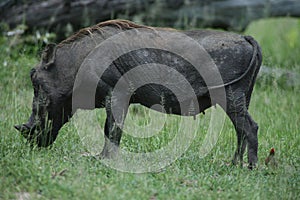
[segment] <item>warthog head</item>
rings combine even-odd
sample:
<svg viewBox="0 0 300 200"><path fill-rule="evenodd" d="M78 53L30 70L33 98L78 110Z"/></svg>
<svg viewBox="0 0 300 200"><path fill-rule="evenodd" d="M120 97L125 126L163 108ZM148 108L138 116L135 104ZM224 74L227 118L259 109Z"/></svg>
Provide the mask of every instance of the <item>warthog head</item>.
<svg viewBox="0 0 300 200"><path fill-rule="evenodd" d="M53 44L49 44L46 48L43 53L41 62L37 66L31 70L30 75L34 91L34 94L32 106L32 112L28 122L20 125L15 125L15 128L20 131L23 136L29 141L38 145L39 146L47 146L53 143L57 135L59 130L66 121L67 117L63 118L64 113L65 113L62 101L57 97L57 93L58 92L54 93L55 83L56 82L52 80L57 78L55 73L48 73L51 71L55 70L55 58L56 46ZM58 100L60 102L58 105Z"/></svg>

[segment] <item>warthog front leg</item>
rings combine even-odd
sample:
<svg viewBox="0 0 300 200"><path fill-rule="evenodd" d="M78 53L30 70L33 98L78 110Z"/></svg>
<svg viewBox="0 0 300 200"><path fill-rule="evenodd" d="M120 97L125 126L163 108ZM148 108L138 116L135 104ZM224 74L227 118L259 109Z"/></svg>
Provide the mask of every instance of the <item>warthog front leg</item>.
<svg viewBox="0 0 300 200"><path fill-rule="evenodd" d="M105 142L104 147L101 153L101 158L113 158L117 156L119 150L119 146L122 134L122 129L126 115L128 110L128 106L127 102L123 99L116 99L114 103L111 102L111 97L108 97L106 101L106 114L107 114L104 131L105 135Z"/></svg>

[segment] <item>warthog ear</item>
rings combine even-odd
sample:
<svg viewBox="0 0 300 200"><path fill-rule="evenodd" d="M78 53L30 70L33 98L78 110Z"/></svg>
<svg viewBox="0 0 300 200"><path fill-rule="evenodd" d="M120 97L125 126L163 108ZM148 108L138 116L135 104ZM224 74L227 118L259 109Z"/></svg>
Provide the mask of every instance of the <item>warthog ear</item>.
<svg viewBox="0 0 300 200"><path fill-rule="evenodd" d="M47 45L45 48L45 49L42 54L42 67L43 65L45 69L46 69L52 65L55 61L56 51L56 44L52 43L48 44Z"/></svg>

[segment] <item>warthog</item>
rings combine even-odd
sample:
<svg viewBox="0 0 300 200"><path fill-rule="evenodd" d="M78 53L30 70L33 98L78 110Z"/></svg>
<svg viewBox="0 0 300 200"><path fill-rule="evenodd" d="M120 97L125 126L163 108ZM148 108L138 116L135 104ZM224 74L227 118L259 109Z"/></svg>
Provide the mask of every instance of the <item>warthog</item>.
<svg viewBox="0 0 300 200"><path fill-rule="evenodd" d="M248 147L248 158L249 168L253 167L257 162L258 141L257 136L258 126L248 112L249 105L254 83L262 61L262 57L260 47L252 37L225 32L208 30L180 31L172 29L159 28L143 26L124 20L110 20L81 30L76 34L68 38L57 45L51 44L47 45L42 55L41 62L31 70L30 75L34 90L32 113L27 123L15 126L25 138L39 146L45 147L52 144L55 140L61 127L69 120L77 109L105 108L107 116L105 124L105 145L101 155L108 158L114 155L120 143L122 132L122 123L126 115L128 106L133 103L138 103L150 108L153 104L159 104L163 108L158 110L173 114L194 116L212 106L218 104L223 108L235 127L237 134L237 149L234 155L233 164L243 160L243 156L246 146ZM131 30L131 41L125 39L117 42L108 49L101 49L101 44L105 41L115 42L109 38ZM138 66L144 66L146 70L139 71L138 75L124 77L126 73ZM192 95L187 91L182 76L192 88ZM113 59L107 68L99 64L108 59ZM148 83L137 87L131 86L147 79ZM116 57L110 56L121 49L125 51ZM172 90L172 86L178 90L180 94L176 96ZM177 33L181 35L168 40L172 35ZM113 97L114 88L119 87L114 98ZM194 110L190 111L191 101L194 105ZM195 65L198 63L202 64L199 69ZM90 92L94 92L94 96L90 97ZM168 83L167 86L157 83ZM222 100L222 89L225 93ZM133 46L134 49L124 50ZM192 60L188 57L193 53ZM114 106L117 114L113 113ZM188 41L195 42L188 45ZM169 48L163 48L168 44ZM209 64L210 58L213 64ZM158 65L150 65L154 62ZM165 65L169 67L166 71ZM147 40L138 40L142 38Z"/></svg>

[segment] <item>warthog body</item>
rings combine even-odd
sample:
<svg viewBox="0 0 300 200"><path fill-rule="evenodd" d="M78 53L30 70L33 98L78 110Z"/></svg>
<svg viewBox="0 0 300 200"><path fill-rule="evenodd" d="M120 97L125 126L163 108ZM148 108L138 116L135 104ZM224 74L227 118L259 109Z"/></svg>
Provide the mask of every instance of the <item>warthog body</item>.
<svg viewBox="0 0 300 200"><path fill-rule="evenodd" d="M100 76L98 70L83 72L83 81L89 82L96 76L97 83L91 105L86 106L73 100L82 94L84 101L86 90L79 91L81 82L75 83L82 65L88 65L86 58L92 58L100 62L105 57L98 57L92 54L96 47L108 38L128 30L134 30L137 36L147 33L153 41L160 40L156 33L160 31L179 32L174 30L142 26L123 20L112 20L84 29L57 45L48 45L44 50L41 61L30 73L34 89L34 93L32 113L27 123L15 126L26 138L40 146L47 146L52 144L55 140L61 127L69 120L78 108L106 108L107 117L105 125L105 146L102 152L102 157L110 157L119 145L122 132L120 124L126 115L129 103L139 103L150 108L153 104L161 104L166 112L181 115L195 115L218 103L224 109L234 125L237 133L238 144L233 163L242 160L246 145L248 148L248 157L249 167L253 167L257 161L257 150L258 146L257 135L258 127L249 114L248 109L253 88L262 60L260 48L253 38L225 32L204 30L188 31L180 32L189 37L202 46L214 62L221 76L222 84L207 83L212 77L205 78L194 69L192 64L179 55L161 49L147 48L133 50L127 52L115 59L105 71ZM183 112L182 106L190 105L190 99L189 94L185 95L181 99L174 95L169 89L157 84L147 84L138 88L133 88L134 92L130 93L130 98L126 100L122 99L123 95L127 97L128 90L133 80L124 79L124 94L114 100L116 107L120 110L121 116L114 116L112 112L112 91L124 74L136 66L149 64L150 63L158 63L164 66L168 66L181 74L190 83L197 100L197 108L192 112ZM168 79L166 74L161 75L159 71L151 73L150 79L160 80ZM224 89L225 101L220 98L211 99L211 93ZM147 74L134 77L135 79L144 80L148 78ZM184 46L184 41L179 40L171 42ZM181 80L178 80L178 88L180 89ZM202 62L200 56L198 62ZM162 103L162 96L165 101ZM108 56L111 52L106 52ZM152 69L149 65L147 69Z"/></svg>

